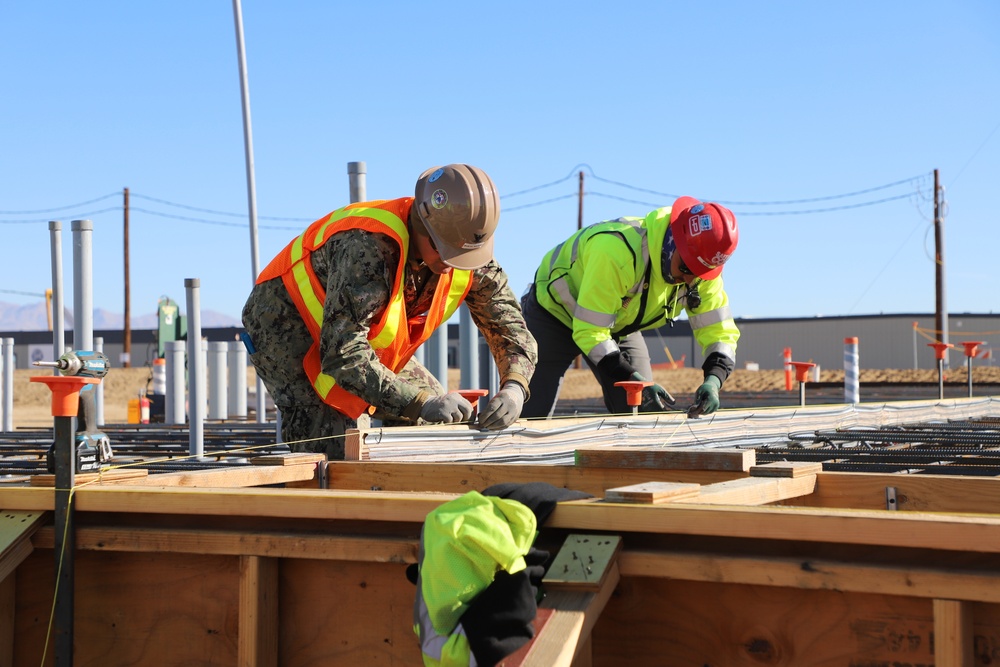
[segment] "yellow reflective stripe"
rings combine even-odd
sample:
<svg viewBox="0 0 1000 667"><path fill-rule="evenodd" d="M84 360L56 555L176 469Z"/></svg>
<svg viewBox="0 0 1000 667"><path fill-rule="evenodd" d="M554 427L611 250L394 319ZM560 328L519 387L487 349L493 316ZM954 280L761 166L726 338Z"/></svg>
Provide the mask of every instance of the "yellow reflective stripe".
<svg viewBox="0 0 1000 667"><path fill-rule="evenodd" d="M385 319L385 324L376 336L369 341L374 348L379 349L387 347L395 337L397 333L397 325L399 321L400 313L403 306L403 289L400 289L388 306L388 312Z"/></svg>
<svg viewBox="0 0 1000 667"><path fill-rule="evenodd" d="M314 387L320 396L321 396L324 400L336 384L335 380L330 376L320 372L314 382Z"/></svg>
<svg viewBox="0 0 1000 667"><path fill-rule="evenodd" d="M348 217L367 217L379 221L392 229L403 239L407 238L408 233L402 220L395 214L380 208L342 208L332 213L324 224L319 227L314 238L314 244L322 243L327 228L332 224Z"/></svg>
<svg viewBox="0 0 1000 667"><path fill-rule="evenodd" d="M472 271L458 270L454 270L453 272L451 287L449 292L443 317L442 323L446 321L457 309L460 305L462 296L464 295L471 280L472 275Z"/></svg>
<svg viewBox="0 0 1000 667"><path fill-rule="evenodd" d="M318 326L322 326L323 307L312 287L311 281L302 261L299 261L292 265L292 273L301 296L310 314Z"/></svg>

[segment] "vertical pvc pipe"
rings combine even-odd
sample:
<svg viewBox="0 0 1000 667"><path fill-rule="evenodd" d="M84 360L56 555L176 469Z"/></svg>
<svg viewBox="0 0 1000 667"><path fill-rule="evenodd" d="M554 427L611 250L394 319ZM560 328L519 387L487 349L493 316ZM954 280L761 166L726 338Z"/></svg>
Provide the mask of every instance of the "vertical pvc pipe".
<svg viewBox="0 0 1000 667"><path fill-rule="evenodd" d="M184 424L186 420L185 396L186 392L185 373L185 341L165 341L164 348L166 370L165 423L172 425Z"/></svg>
<svg viewBox="0 0 1000 667"><path fill-rule="evenodd" d="M460 389L466 389L479 388L479 333L473 321L468 307L463 306L460 310L460 332L459 336L460 368Z"/></svg>
<svg viewBox="0 0 1000 667"><path fill-rule="evenodd" d="M246 419L247 415L247 354L245 345L240 341L231 341L228 345L228 368L229 372L228 395L228 410L230 417L238 419Z"/></svg>
<svg viewBox="0 0 1000 667"><path fill-rule="evenodd" d="M93 350L93 261L92 256L93 222L86 220L72 220L74 275L74 332L73 347L77 350Z"/></svg>
<svg viewBox="0 0 1000 667"><path fill-rule="evenodd" d="M914 321L913 324L913 369L916 370L918 369L918 355L917 348L918 350L917 336L918 322Z"/></svg>
<svg viewBox="0 0 1000 667"><path fill-rule="evenodd" d="M104 412L104 383L102 382L97 384L93 391L95 391L96 425L101 426L105 425ZM94 337L94 350L103 353L104 347L103 337Z"/></svg>
<svg viewBox="0 0 1000 667"><path fill-rule="evenodd" d="M3 432L10 432L14 430L13 421L13 382L15 365L14 356L14 338L3 338L0 342L2 346L3 389L2 393L3 401Z"/></svg>
<svg viewBox="0 0 1000 667"><path fill-rule="evenodd" d="M854 404L860 403L859 377L859 350L857 337L849 337L844 339L844 391L845 403Z"/></svg>
<svg viewBox="0 0 1000 667"><path fill-rule="evenodd" d="M971 398L973 395L972 363L972 357L971 355L967 357L967 373L968 395Z"/></svg>
<svg viewBox="0 0 1000 667"><path fill-rule="evenodd" d="M224 342L214 341L208 343L207 365L208 375L208 418L216 420L228 419L227 367L228 343Z"/></svg>
<svg viewBox="0 0 1000 667"><path fill-rule="evenodd" d="M938 380L939 396L939 400L944 400L944 373L945 361L943 357L937 359Z"/></svg>
<svg viewBox="0 0 1000 667"><path fill-rule="evenodd" d="M348 162L347 169L349 175L350 187L350 203L366 201L366 163L362 161L360 162Z"/></svg>
<svg viewBox="0 0 1000 667"><path fill-rule="evenodd" d="M53 360L57 360L65 352L65 325L64 306L61 225L61 221L49 221L51 251L52 295L53 351ZM52 373L58 376L59 370L54 368Z"/></svg>
<svg viewBox="0 0 1000 667"><path fill-rule="evenodd" d="M185 279L188 325L187 340L191 341L188 358L189 430L189 455L197 459L204 457L204 416L205 416L202 378L204 374L202 347L202 336L200 312L200 278Z"/></svg>
<svg viewBox="0 0 1000 667"><path fill-rule="evenodd" d="M427 365L428 369L447 391L448 387L448 353L447 324L444 324L435 331L427 342L427 353L428 361Z"/></svg>

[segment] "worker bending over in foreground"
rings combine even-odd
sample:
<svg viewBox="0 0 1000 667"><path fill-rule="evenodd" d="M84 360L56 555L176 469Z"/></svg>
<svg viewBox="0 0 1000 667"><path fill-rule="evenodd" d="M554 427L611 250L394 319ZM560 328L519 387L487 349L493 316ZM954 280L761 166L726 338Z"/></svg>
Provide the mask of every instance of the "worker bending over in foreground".
<svg viewBox="0 0 1000 667"><path fill-rule="evenodd" d="M656 209L642 218L625 217L585 227L545 255L521 304L527 324L538 343L538 365L529 387L530 398L522 412L523 417L551 417L564 374L580 351L601 385L606 407L612 413L630 412L624 390L613 383L625 380L653 380L651 362L641 331L672 323L684 308L704 356L704 381L696 393L690 416L713 413L719 408L719 389L734 368L739 332L732 317L720 273L738 244L738 228L733 212L719 205L681 196L672 206ZM663 411L675 401L659 384L644 389L640 411Z"/></svg>
<svg viewBox="0 0 1000 667"><path fill-rule="evenodd" d="M468 421L473 406L457 393L450 393L411 355L464 302L492 352L501 376L501 388L478 417L482 429L503 429L519 417L536 360L536 348L504 271L493 258L494 235L501 208L493 181L481 169L460 163L426 170L417 180L414 197L349 204L319 219L278 254L260 274L242 312L250 358L282 416L282 438L296 451L324 451L331 460L345 457L342 437L362 413L403 423Z"/></svg>

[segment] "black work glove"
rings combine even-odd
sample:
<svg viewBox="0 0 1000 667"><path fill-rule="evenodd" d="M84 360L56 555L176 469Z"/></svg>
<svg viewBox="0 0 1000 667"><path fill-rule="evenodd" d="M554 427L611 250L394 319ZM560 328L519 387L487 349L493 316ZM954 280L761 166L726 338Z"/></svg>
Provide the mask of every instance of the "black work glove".
<svg viewBox="0 0 1000 667"><path fill-rule="evenodd" d="M643 388L642 395L642 400L638 410L641 412L662 412L673 406L676 402L673 396L661 385L654 383L653 385ZM646 381L639 372L634 372L630 380Z"/></svg>
<svg viewBox="0 0 1000 667"><path fill-rule="evenodd" d="M636 371L626 358L618 351L609 354L602 358L597 365L597 368L602 377L614 382L623 381L633 379L633 375Z"/></svg>
<svg viewBox="0 0 1000 667"><path fill-rule="evenodd" d="M549 558L549 552L531 548L525 558L527 565L525 569L513 574L501 570L496 575L492 583L471 601L461 620L471 650L479 665L494 665L526 644L534 635L532 623L537 613L538 591L545 573L545 565Z"/></svg>

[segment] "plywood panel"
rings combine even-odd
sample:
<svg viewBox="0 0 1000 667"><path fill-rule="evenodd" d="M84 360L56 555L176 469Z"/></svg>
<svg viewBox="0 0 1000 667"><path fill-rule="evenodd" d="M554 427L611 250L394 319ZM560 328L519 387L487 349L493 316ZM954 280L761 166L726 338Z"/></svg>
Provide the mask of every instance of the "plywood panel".
<svg viewBox="0 0 1000 667"><path fill-rule="evenodd" d="M404 564L347 563L297 560L283 562L280 577L281 632L279 664L285 667L327 667L331 665L421 665L421 655L416 637L412 629L412 608L416 589L406 578Z"/></svg>
<svg viewBox="0 0 1000 667"><path fill-rule="evenodd" d="M128 665L136 667L161 667L168 664L202 667L236 664L239 576L237 557L77 552L75 590L76 611L75 633L75 665ZM18 569L15 665L40 665L52 600L53 552L37 549Z"/></svg>

